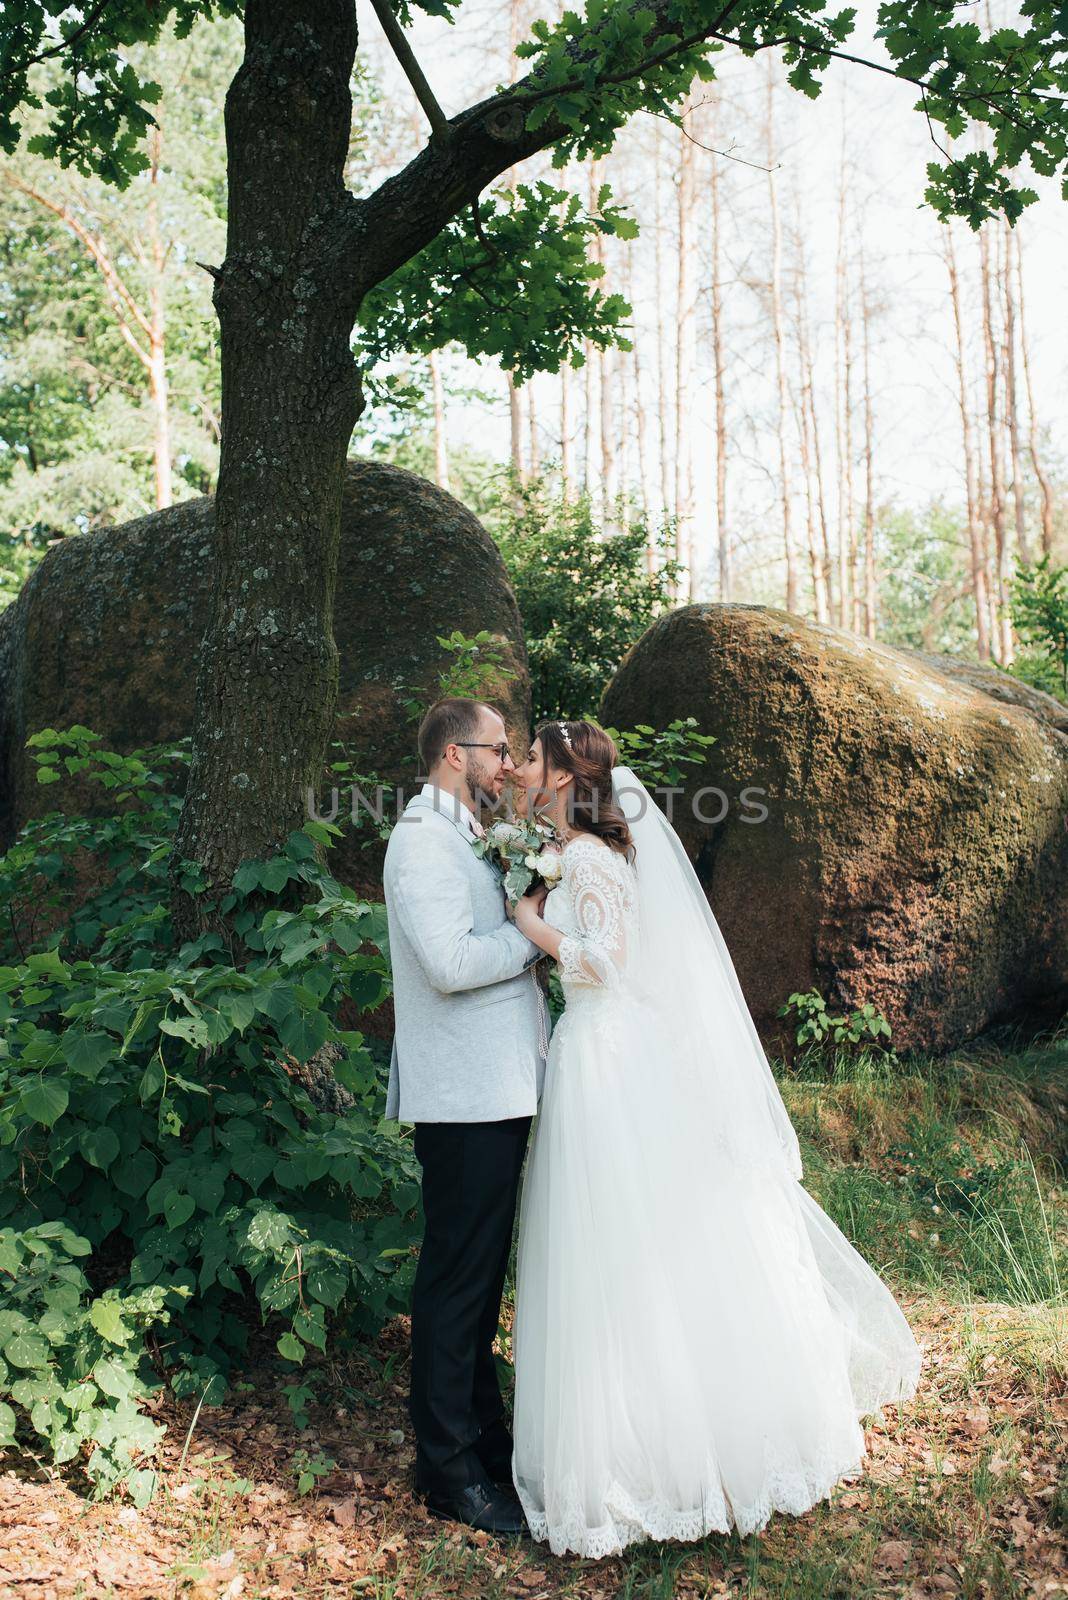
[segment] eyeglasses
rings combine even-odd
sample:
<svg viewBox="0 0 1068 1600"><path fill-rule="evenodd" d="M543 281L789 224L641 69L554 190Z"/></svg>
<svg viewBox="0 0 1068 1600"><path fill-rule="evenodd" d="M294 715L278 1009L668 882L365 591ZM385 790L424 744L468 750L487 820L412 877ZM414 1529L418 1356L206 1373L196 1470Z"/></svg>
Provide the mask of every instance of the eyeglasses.
<svg viewBox="0 0 1068 1600"><path fill-rule="evenodd" d="M498 760L502 763L510 758L510 751L507 743L491 744L466 741L450 741L460 746L467 748L485 748L493 750L497 754Z"/></svg>

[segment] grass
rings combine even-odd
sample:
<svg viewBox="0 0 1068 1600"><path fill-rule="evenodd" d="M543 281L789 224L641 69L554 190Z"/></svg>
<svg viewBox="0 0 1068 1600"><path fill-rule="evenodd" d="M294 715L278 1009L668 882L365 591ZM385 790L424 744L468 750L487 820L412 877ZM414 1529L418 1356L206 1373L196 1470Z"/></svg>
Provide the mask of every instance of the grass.
<svg viewBox="0 0 1068 1600"><path fill-rule="evenodd" d="M1068 1315L1066 1136L1068 1125L1068 1029L1034 1043L988 1038L944 1061L903 1060L889 1074L879 1062L839 1060L783 1076L783 1092L801 1137L811 1191L894 1288L925 1347L924 1375L915 1401L870 1422L866 1473L800 1519L782 1515L750 1539L714 1536L690 1545L649 1543L602 1562L554 1558L543 1545L503 1542L431 1519L410 1494L412 1439L406 1411L407 1325L398 1318L371 1348L334 1351L307 1375L314 1391L304 1430L295 1425L268 1338L224 1407L202 1409L183 1459L194 1407L167 1401L160 1493L143 1514L119 1505L87 1506L62 1482L24 1464L0 1477L0 1596L31 1600L240 1596L240 1600L444 1600L448 1597L601 1600L696 1600L724 1594L746 1600L1027 1599L1068 1595ZM301 1454L336 1461L336 1469L305 1497L297 1493L294 1466Z"/></svg>

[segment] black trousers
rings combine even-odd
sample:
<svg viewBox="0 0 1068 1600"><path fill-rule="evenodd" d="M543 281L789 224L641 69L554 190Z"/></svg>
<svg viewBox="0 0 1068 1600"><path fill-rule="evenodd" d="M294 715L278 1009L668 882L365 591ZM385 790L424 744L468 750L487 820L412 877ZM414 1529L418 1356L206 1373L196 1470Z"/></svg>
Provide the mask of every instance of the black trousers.
<svg viewBox="0 0 1068 1600"><path fill-rule="evenodd" d="M412 1296L412 1353L409 1409L417 1444L416 1478L421 1488L446 1492L464 1487L484 1474L475 1444L494 1454L508 1438L492 1347L499 1325L500 1305L511 1245L518 1187L531 1121L529 1116L486 1123L416 1123L414 1149L421 1165L425 1231Z"/></svg>

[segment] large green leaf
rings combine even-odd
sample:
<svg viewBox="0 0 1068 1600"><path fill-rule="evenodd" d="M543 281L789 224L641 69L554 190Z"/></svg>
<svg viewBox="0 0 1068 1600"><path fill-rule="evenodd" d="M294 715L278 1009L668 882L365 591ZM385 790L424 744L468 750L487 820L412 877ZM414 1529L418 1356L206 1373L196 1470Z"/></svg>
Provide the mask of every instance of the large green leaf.
<svg viewBox="0 0 1068 1600"><path fill-rule="evenodd" d="M53 1078L40 1078L33 1080L22 1089L19 1105L20 1110L36 1122L51 1128L66 1110L69 1102L69 1092L65 1084Z"/></svg>

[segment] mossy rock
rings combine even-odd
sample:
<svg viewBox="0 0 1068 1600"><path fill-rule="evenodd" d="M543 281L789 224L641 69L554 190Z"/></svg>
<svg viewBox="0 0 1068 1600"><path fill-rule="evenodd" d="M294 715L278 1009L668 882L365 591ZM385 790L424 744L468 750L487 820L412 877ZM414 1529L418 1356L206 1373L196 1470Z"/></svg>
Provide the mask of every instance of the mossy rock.
<svg viewBox="0 0 1068 1600"><path fill-rule="evenodd" d="M895 1046L941 1053L1000 1021L1052 1021L1068 1004L1068 727L1060 702L989 668L869 642L850 632L758 605L702 604L683 608L656 622L629 652L603 697L602 718L614 727L661 726L688 714L718 740L674 807L674 819L725 935L755 1021L770 1049L787 1044L779 1007L791 992L817 988L839 1008L872 1002L888 1017ZM693 814L695 792L711 786L723 792L700 802L706 822Z"/></svg>
<svg viewBox="0 0 1068 1600"><path fill-rule="evenodd" d="M42 788L24 740L37 729L85 724L121 754L192 732L197 653L209 616L215 501L208 495L115 527L67 539L50 549L13 604L0 617L0 848L7 849L26 820L56 809L91 814L108 810L106 792L74 778ZM498 550L478 519L454 497L411 473L371 459L347 463L333 623L340 659L336 735L361 774L375 774L403 791L387 800L387 815L418 787L415 727L405 702L435 697L440 672L454 659L436 642L456 630L470 636L485 629L495 636L511 679L499 675L486 696L500 709L517 744L529 738L529 681L519 613ZM331 853L332 870L367 893L379 892L380 850L363 850L348 829ZM329 815L329 779L325 773L319 805ZM343 825L351 807L342 789L337 822Z"/></svg>

